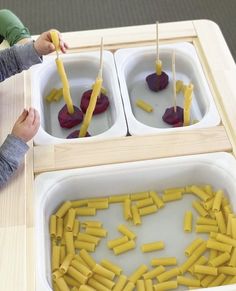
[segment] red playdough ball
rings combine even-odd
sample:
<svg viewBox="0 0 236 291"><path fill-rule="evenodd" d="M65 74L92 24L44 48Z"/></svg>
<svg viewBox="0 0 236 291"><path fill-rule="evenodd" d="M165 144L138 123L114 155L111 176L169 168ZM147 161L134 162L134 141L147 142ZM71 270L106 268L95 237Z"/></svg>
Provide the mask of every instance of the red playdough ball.
<svg viewBox="0 0 236 291"><path fill-rule="evenodd" d="M83 119L83 114L79 108L75 106L73 106L74 108L74 113L72 114L69 113L65 104L62 109L60 111L58 115L58 119L61 127L64 128L71 128L81 123Z"/></svg>
<svg viewBox="0 0 236 291"><path fill-rule="evenodd" d="M166 73L162 71L161 75L157 75L156 73L151 74L146 77L146 81L150 90L156 92L162 90L166 88L169 82L169 78L167 74Z"/></svg>
<svg viewBox="0 0 236 291"><path fill-rule="evenodd" d="M93 114L98 114L103 112L107 109L109 105L109 101L107 96L101 93L100 95L101 96L97 98L97 100L95 108ZM92 90L87 90L89 91L84 92L81 99L80 107L84 114L85 112L86 114L87 107L88 109L90 99L92 92Z"/></svg>
<svg viewBox="0 0 236 291"><path fill-rule="evenodd" d="M183 108L182 108L178 106L176 108L176 112L174 111L174 107L167 108L162 118L165 122L176 127L180 126L181 122L183 125Z"/></svg>

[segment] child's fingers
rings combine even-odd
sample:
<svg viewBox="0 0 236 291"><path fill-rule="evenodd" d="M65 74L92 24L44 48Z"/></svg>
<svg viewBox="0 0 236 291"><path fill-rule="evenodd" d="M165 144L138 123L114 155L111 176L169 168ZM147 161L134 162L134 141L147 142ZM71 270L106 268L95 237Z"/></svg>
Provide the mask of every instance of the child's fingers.
<svg viewBox="0 0 236 291"><path fill-rule="evenodd" d="M34 119L33 124L35 127L39 127L40 123L40 116L37 110L35 108L34 111Z"/></svg>
<svg viewBox="0 0 236 291"><path fill-rule="evenodd" d="M35 115L34 110L33 108L29 108L28 114L25 120L25 121L28 125L32 125L34 121L35 116L33 115Z"/></svg>
<svg viewBox="0 0 236 291"><path fill-rule="evenodd" d="M28 114L28 110L24 109L23 111L16 121L16 123L22 123L26 118Z"/></svg>

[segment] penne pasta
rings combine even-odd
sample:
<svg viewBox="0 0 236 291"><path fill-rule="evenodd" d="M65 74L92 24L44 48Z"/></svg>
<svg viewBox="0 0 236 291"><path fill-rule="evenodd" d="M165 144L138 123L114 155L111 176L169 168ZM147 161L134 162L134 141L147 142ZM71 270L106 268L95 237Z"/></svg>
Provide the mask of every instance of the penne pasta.
<svg viewBox="0 0 236 291"><path fill-rule="evenodd" d="M136 245L134 240L129 240L128 242L121 244L113 248L113 250L115 254L115 255L119 255L120 254L128 251L135 248Z"/></svg>
<svg viewBox="0 0 236 291"><path fill-rule="evenodd" d="M90 256L86 250L82 249L79 253L80 256L85 262L89 267L91 269L93 269L96 264L96 261Z"/></svg>
<svg viewBox="0 0 236 291"><path fill-rule="evenodd" d="M195 185L194 185L190 187L191 192L200 198L201 200L206 201L210 199L210 196L203 190L197 186Z"/></svg>
<svg viewBox="0 0 236 291"><path fill-rule="evenodd" d="M99 221L83 221L81 224L82 227L84 228L88 227L97 228L101 228L103 224Z"/></svg>
<svg viewBox="0 0 236 291"><path fill-rule="evenodd" d="M126 286L124 287L123 291L130 291L134 290L135 286L136 285L132 282L128 282Z"/></svg>
<svg viewBox="0 0 236 291"><path fill-rule="evenodd" d="M103 276L98 274L94 274L93 277L96 280L104 286L108 288L110 290L112 290L113 286L114 288L115 282Z"/></svg>
<svg viewBox="0 0 236 291"><path fill-rule="evenodd" d="M217 267L224 264L226 262L230 260L230 254L226 252L224 253L223 253L209 261L209 265L214 266L212 267Z"/></svg>
<svg viewBox="0 0 236 291"><path fill-rule="evenodd" d="M101 237L106 237L107 235L107 230L106 230L103 228L96 228L88 227L85 229L85 233L87 234L96 236Z"/></svg>
<svg viewBox="0 0 236 291"><path fill-rule="evenodd" d="M148 215L153 213L157 212L158 209L156 205L153 205L149 206L141 208L138 209L140 216Z"/></svg>
<svg viewBox="0 0 236 291"><path fill-rule="evenodd" d="M119 276L121 274L122 270L118 265L116 265L113 263L107 260L103 259L100 264L107 269L108 269L114 273L115 275Z"/></svg>
<svg viewBox="0 0 236 291"><path fill-rule="evenodd" d="M75 250L73 237L73 233L71 232L65 232L64 234L65 240L66 250L67 254L72 253L70 254L75 254Z"/></svg>
<svg viewBox="0 0 236 291"><path fill-rule="evenodd" d="M224 214L220 211L216 211L218 212L215 212L216 219L219 229L220 232L224 234L226 233L226 226L225 221L223 215Z"/></svg>
<svg viewBox="0 0 236 291"><path fill-rule="evenodd" d="M155 242L146 244L143 244L141 247L142 252L150 252L162 249L164 249L165 246L163 241L159 241Z"/></svg>
<svg viewBox="0 0 236 291"><path fill-rule="evenodd" d="M113 291L122 291L127 281L127 277L124 275L120 275L117 281L115 287L114 285Z"/></svg>
<svg viewBox="0 0 236 291"><path fill-rule="evenodd" d="M150 104L139 98L140 99L136 99L135 104L140 108L147 112L149 112L149 113L153 111L153 108Z"/></svg>
<svg viewBox="0 0 236 291"><path fill-rule="evenodd" d="M57 240L61 240L63 235L63 219L61 218L57 218L56 234L56 236Z"/></svg>
<svg viewBox="0 0 236 291"><path fill-rule="evenodd" d="M73 267L83 275L86 277L88 277L88 278L92 276L92 271L87 267L80 263L78 260L74 259L72 260L70 265Z"/></svg>
<svg viewBox="0 0 236 291"><path fill-rule="evenodd" d="M180 269L178 268L174 268L169 270L165 272L164 272L157 276L157 280L161 283L167 281L172 278L178 276L180 273Z"/></svg>
<svg viewBox="0 0 236 291"><path fill-rule="evenodd" d="M204 265L200 265L196 264L194 266L194 271L195 273L199 273L207 275L211 275L216 276L218 273L218 271L216 267L208 266Z"/></svg>
<svg viewBox="0 0 236 291"><path fill-rule="evenodd" d="M60 218L64 218L63 217L66 213L72 206L72 205L71 201L67 201L63 203L57 211L55 215Z"/></svg>
<svg viewBox="0 0 236 291"><path fill-rule="evenodd" d="M175 289L179 286L178 285L177 281L169 281L165 282L159 283L155 285L154 286L155 291L161 291Z"/></svg>
<svg viewBox="0 0 236 291"><path fill-rule="evenodd" d="M194 201L192 204L193 208L197 211L199 215L204 217L208 216L208 213L205 209L200 203L199 201Z"/></svg>
<svg viewBox="0 0 236 291"><path fill-rule="evenodd" d="M67 231L72 231L73 229L74 222L75 220L76 212L74 208L70 208L68 212L68 218L67 222L66 227L65 227Z"/></svg>
<svg viewBox="0 0 236 291"><path fill-rule="evenodd" d="M150 191L150 196L153 200L157 207L160 208L164 207L164 203L160 196L154 191Z"/></svg>
<svg viewBox="0 0 236 291"><path fill-rule="evenodd" d="M120 224L119 226L118 224L118 231L119 231L130 239L132 240L136 238L136 234L129 230L124 224Z"/></svg>
<svg viewBox="0 0 236 291"><path fill-rule="evenodd" d="M111 196L107 199L109 199L109 203L120 203L124 202L125 199L129 199L130 197L130 195L128 194L124 194L122 195L117 195Z"/></svg>
<svg viewBox="0 0 236 291"><path fill-rule="evenodd" d="M62 277L61 277L57 279L56 280L55 282L58 287L60 291L70 291L70 289L67 284L64 278Z"/></svg>
<svg viewBox="0 0 236 291"><path fill-rule="evenodd" d="M127 220L132 219L131 204L131 200L129 199L125 199L124 202L123 207L124 205L124 219Z"/></svg>
<svg viewBox="0 0 236 291"><path fill-rule="evenodd" d="M124 243L128 242L129 238L127 236L123 236L112 240L109 240L107 243L107 245L109 249L113 249L115 247Z"/></svg>
<svg viewBox="0 0 236 291"><path fill-rule="evenodd" d="M89 208L102 209L107 209L109 207L109 203L108 199L103 200L105 201L88 201L88 206Z"/></svg>
<svg viewBox="0 0 236 291"><path fill-rule="evenodd" d="M146 265L143 264L141 265L128 277L128 281L135 283L137 282L137 280L141 278L143 274L147 272L148 268Z"/></svg>
<svg viewBox="0 0 236 291"><path fill-rule="evenodd" d="M137 291L144 291L145 289L145 285L144 280L137 280L136 285L136 287Z"/></svg>
<svg viewBox="0 0 236 291"><path fill-rule="evenodd" d="M77 237L77 236L79 232L80 224L79 220L77 220L75 219L72 232L73 232L73 237Z"/></svg>
<svg viewBox="0 0 236 291"><path fill-rule="evenodd" d="M194 241L189 244L185 250L185 254L186 256L190 256L197 248L198 247L202 244L203 240L202 238L196 238Z"/></svg>
<svg viewBox="0 0 236 291"><path fill-rule="evenodd" d="M165 272L165 268L163 266L159 266L155 268L148 272L147 272L144 274L143 275L144 280L152 279L159 275L160 274L164 272Z"/></svg>
<svg viewBox="0 0 236 291"><path fill-rule="evenodd" d="M110 291L110 289L109 289L99 282L93 278L89 278L88 283L89 286L92 287L97 291Z"/></svg>
<svg viewBox="0 0 236 291"><path fill-rule="evenodd" d="M82 232L78 233L77 238L77 240L87 242L94 243L95 245L99 245L98 244L100 240L100 238L86 233L80 233Z"/></svg>
<svg viewBox="0 0 236 291"><path fill-rule="evenodd" d="M49 227L50 237L52 238L56 237L56 231L57 233L56 229L57 223L57 219L56 215L51 215L50 218Z"/></svg>
<svg viewBox="0 0 236 291"><path fill-rule="evenodd" d="M226 243L219 242L212 240L208 240L207 243L207 248L214 249L218 251L225 252L226 252L230 253L232 248L232 245L224 244Z"/></svg>
<svg viewBox="0 0 236 291"><path fill-rule="evenodd" d="M184 231L187 232L191 232L192 230L192 222L193 216L191 211L187 211L185 212L184 221Z"/></svg>
<svg viewBox="0 0 236 291"><path fill-rule="evenodd" d="M132 205L131 207L131 211L133 219L134 226L135 225L139 225L141 224L141 220L138 209L136 205Z"/></svg>
<svg viewBox="0 0 236 291"><path fill-rule="evenodd" d="M113 280L115 276L115 273L98 264L95 264L95 265L92 270L93 272L102 276L110 280Z"/></svg>
<svg viewBox="0 0 236 291"><path fill-rule="evenodd" d="M75 249L84 249L89 252L94 252L95 250L96 244L94 243L84 241L76 240L75 239L74 244Z"/></svg>
<svg viewBox="0 0 236 291"><path fill-rule="evenodd" d="M138 193L134 193L130 194L130 197L131 201L140 200L144 199L149 197L149 192L140 192Z"/></svg>
<svg viewBox="0 0 236 291"><path fill-rule="evenodd" d="M51 263L52 271L56 271L55 270L59 269L60 261L60 246L54 245L52 248L52 256L51 261L52 259Z"/></svg>
<svg viewBox="0 0 236 291"><path fill-rule="evenodd" d="M194 287L198 287L202 286L200 284L200 280L188 278L183 276L177 276L177 281L179 285L182 285Z"/></svg>
<svg viewBox="0 0 236 291"><path fill-rule="evenodd" d="M203 217L199 217L198 216L197 221L196 223L202 225L204 224L209 225L217 225L217 221L215 219Z"/></svg>
<svg viewBox="0 0 236 291"><path fill-rule="evenodd" d="M154 202L153 201L152 197L148 197L150 198L143 199L136 202L136 204L137 208L141 208L147 206L153 205Z"/></svg>
<svg viewBox="0 0 236 291"><path fill-rule="evenodd" d="M163 193L162 200L165 202L169 202L182 199L182 192L170 192L172 193L164 194Z"/></svg>
<svg viewBox="0 0 236 291"><path fill-rule="evenodd" d="M218 232L218 226L212 225L196 225L195 227L195 231L198 233L203 233L214 232Z"/></svg>
<svg viewBox="0 0 236 291"><path fill-rule="evenodd" d="M76 210L76 215L85 216L95 216L96 214L96 208L92 207L82 207L80 208L75 208Z"/></svg>
<svg viewBox="0 0 236 291"><path fill-rule="evenodd" d="M152 280L150 279L148 279L144 281L145 283L145 290L148 291L153 291L153 287Z"/></svg>
<svg viewBox="0 0 236 291"><path fill-rule="evenodd" d="M87 282L88 278L81 273L73 267L71 266L69 266L67 272L68 276L69 275L81 284L85 284Z"/></svg>
<svg viewBox="0 0 236 291"><path fill-rule="evenodd" d="M221 207L221 205L223 197L223 192L222 190L218 190L216 193L216 195L215 195L213 204L212 209L214 211L220 211Z"/></svg>
<svg viewBox="0 0 236 291"><path fill-rule="evenodd" d="M176 257L165 257L161 258L155 258L151 260L151 265L154 266L162 266L175 265L177 264L177 260Z"/></svg>

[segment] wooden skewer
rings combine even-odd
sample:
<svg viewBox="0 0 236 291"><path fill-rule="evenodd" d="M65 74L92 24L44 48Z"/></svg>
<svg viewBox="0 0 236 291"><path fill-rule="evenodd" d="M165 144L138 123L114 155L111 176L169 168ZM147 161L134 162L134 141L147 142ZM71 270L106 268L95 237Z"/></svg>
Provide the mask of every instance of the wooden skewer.
<svg viewBox="0 0 236 291"><path fill-rule="evenodd" d="M172 56L172 66L173 82L173 98L174 108L174 112L178 111L177 110L177 106L176 93L176 83L175 68L175 51L173 51Z"/></svg>
<svg viewBox="0 0 236 291"><path fill-rule="evenodd" d="M101 80L102 78L103 63L103 37L101 38L100 51L100 63L98 76Z"/></svg>
<svg viewBox="0 0 236 291"><path fill-rule="evenodd" d="M159 26L158 28L159 23L157 20L156 25L156 61L158 64L159 60Z"/></svg>

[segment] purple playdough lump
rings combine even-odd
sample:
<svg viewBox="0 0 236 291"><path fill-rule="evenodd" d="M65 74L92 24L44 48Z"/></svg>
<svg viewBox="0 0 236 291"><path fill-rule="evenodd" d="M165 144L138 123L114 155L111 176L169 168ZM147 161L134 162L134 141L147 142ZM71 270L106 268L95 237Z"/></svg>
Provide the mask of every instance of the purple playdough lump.
<svg viewBox="0 0 236 291"><path fill-rule="evenodd" d="M65 138L69 139L78 138L79 136L80 130L76 130L74 131ZM86 133L86 137L90 137L90 135L87 131Z"/></svg>
<svg viewBox="0 0 236 291"><path fill-rule="evenodd" d="M164 121L169 124L175 126L173 127L177 127L181 126L181 123L183 126L183 108L182 108L178 106L176 108L176 112L174 111L174 107L167 108L162 118L163 120Z"/></svg>
<svg viewBox="0 0 236 291"><path fill-rule="evenodd" d="M109 105L109 101L107 96L101 93L100 95L101 96L97 98L97 100L95 108L93 114L98 114L103 112L107 109ZM92 93L92 90L87 90L89 91L84 92L82 96L80 106L81 110L85 113L89 105L90 98Z"/></svg>
<svg viewBox="0 0 236 291"><path fill-rule="evenodd" d="M79 108L75 106L73 106L74 108L74 113L72 114L69 113L65 104L62 109L60 111L58 115L58 119L61 127L64 128L71 128L81 123L83 119L83 114Z"/></svg>
<svg viewBox="0 0 236 291"><path fill-rule="evenodd" d="M157 75L156 73L151 74L146 77L146 81L150 90L156 92L162 90L166 88L169 82L169 78L167 74L166 73L162 71L161 75Z"/></svg>

